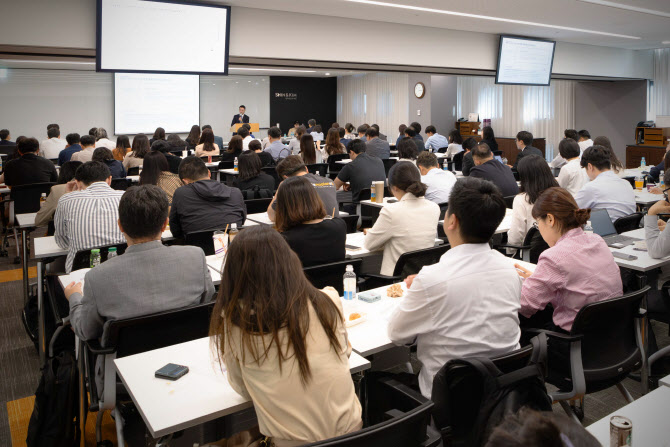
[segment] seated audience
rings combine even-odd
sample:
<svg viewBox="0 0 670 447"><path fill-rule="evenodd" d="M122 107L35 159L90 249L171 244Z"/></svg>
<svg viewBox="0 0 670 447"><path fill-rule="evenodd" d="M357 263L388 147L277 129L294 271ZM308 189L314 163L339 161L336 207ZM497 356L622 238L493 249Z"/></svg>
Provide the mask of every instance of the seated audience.
<svg viewBox="0 0 670 447"><path fill-rule="evenodd" d="M520 131L516 137L516 145L519 152L516 159L515 163L512 168L515 171L517 171L518 164L523 157L530 155L537 155L543 158L545 157L540 150L532 146L532 143L534 140L532 133L525 131Z"/></svg>
<svg viewBox="0 0 670 447"><path fill-rule="evenodd" d="M166 227L169 205L164 193L156 186L147 185L128 188L118 204L118 223L114 221L128 246L124 254L103 263L86 273L83 289L81 283L70 283L64 291L70 305L70 319L75 335L84 340L100 339L101 346L106 346L107 336L104 322L142 316L190 306L210 301L215 291L202 249L189 246L166 246L161 243L161 236ZM96 383L101 394L104 374L101 362L96 369Z"/></svg>
<svg viewBox="0 0 670 447"><path fill-rule="evenodd" d="M206 131L204 130L211 130L214 136L214 144L220 148L223 148L223 138L219 136L216 136L213 132L212 126L210 125L206 125L202 126L202 132ZM198 144L202 143L201 139L202 137L202 133L199 140L198 138L197 143Z"/></svg>
<svg viewBox="0 0 670 447"><path fill-rule="evenodd" d="M116 147L116 143L108 139L107 131L104 128L100 127L95 129L95 140L96 138L95 148L101 147L105 147L113 151Z"/></svg>
<svg viewBox="0 0 670 447"><path fill-rule="evenodd" d="M81 150L76 152L71 155L70 160L73 161L78 161L84 163L92 161L93 154L95 149L95 138L89 135L85 135L80 138L80 142Z"/></svg>
<svg viewBox="0 0 670 447"><path fill-rule="evenodd" d="M358 138L364 141L366 141L366 137L365 136L367 131L370 126L366 124L361 124L357 129L358 134Z"/></svg>
<svg viewBox="0 0 670 447"><path fill-rule="evenodd" d="M408 161L412 163L416 164L416 160L419 153L419 148L418 148L414 139L405 137L397 144L396 149L398 152L398 161Z"/></svg>
<svg viewBox="0 0 670 447"><path fill-rule="evenodd" d="M482 138L481 143L487 144L492 151L495 152L499 150L497 142L495 138L495 134L493 128L490 126L485 126L482 130Z"/></svg>
<svg viewBox="0 0 670 447"><path fill-rule="evenodd" d="M244 224L246 217L246 208L242 194L239 189L230 187L210 178L211 173L201 158L193 156L188 156L182 162L179 169L179 176L185 186L180 187L174 192L170 214L170 228L174 238L181 238L190 233L215 229L225 229L228 224L236 223L239 227Z"/></svg>
<svg viewBox="0 0 670 447"><path fill-rule="evenodd" d="M167 158L161 151L151 151L145 155L143 168L139 180L139 185L153 185L157 186L167 194L169 204L172 203L174 193L178 187L184 186L178 175L170 172L169 165ZM154 144L166 141L164 140L157 140Z"/></svg>
<svg viewBox="0 0 670 447"><path fill-rule="evenodd" d="M60 153L67 145L65 140L61 139L60 135L60 129L56 126L48 128L47 133L48 139L41 142L39 150L41 156L47 159L57 159Z"/></svg>
<svg viewBox="0 0 670 447"><path fill-rule="evenodd" d="M441 170L437 157L432 153L424 151L418 157L416 164L420 171L421 175L421 182L426 185L427 189L425 195L426 199L439 205L448 203L452 189L456 182L456 178L453 172Z"/></svg>
<svg viewBox="0 0 670 447"><path fill-rule="evenodd" d="M54 217L55 233L55 240L58 246L68 250L66 262L66 273L70 273L76 253L80 251L125 242L122 234L117 225L119 200L125 191L115 191L110 187L111 175L109 168L104 163L91 161L84 164L77 169L74 181L68 183L67 193L59 200Z"/></svg>
<svg viewBox="0 0 670 447"><path fill-rule="evenodd" d="M409 126L405 128L404 135L406 137L412 138L417 146L417 148L421 148L424 147L424 143L422 138L412 126ZM397 145L399 141L398 139L397 143Z"/></svg>
<svg viewBox="0 0 670 447"><path fill-rule="evenodd" d="M104 147L100 147L95 149L92 157L92 161L96 161L101 162L107 165L110 170L111 176L112 174L112 179L126 178L127 173L121 161L115 160L112 151Z"/></svg>
<svg viewBox="0 0 670 447"><path fill-rule="evenodd" d="M557 180L559 186L571 193L574 197L577 193L589 180L585 170L580 166L580 157L581 153L578 143L571 138L564 138L559 144L559 156L566 162L561 168Z"/></svg>
<svg viewBox="0 0 670 447"><path fill-rule="evenodd" d="M305 276L298 258L278 232L266 225L244 228L229 246L216 305L212 313L210 337L231 386L237 393L254 403L261 436L272 438L271 444L279 446L301 445L339 436L358 430L362 427L361 408L351 376L348 360L351 350L347 337L340 297L333 288L316 289ZM267 328L265 335L259 335L258 327Z"/></svg>
<svg viewBox="0 0 670 447"><path fill-rule="evenodd" d="M668 153L670 153L670 141L669 141L667 146L665 152L664 160L660 163L649 170L649 174L654 180L657 184L660 180L660 173L665 171L665 157L666 159Z"/></svg>
<svg viewBox="0 0 670 447"><path fill-rule="evenodd" d="M181 138L178 134L171 134L167 136L167 141L170 147L170 151L176 151L178 150L183 151L187 149L187 143L183 140ZM152 146L153 148L153 143Z"/></svg>
<svg viewBox="0 0 670 447"><path fill-rule="evenodd" d="M234 179L234 186L242 191L250 190L255 191L265 190L272 194L275 188L275 181L273 177L262 171L262 162L259 156L255 152L247 151L241 154L238 160L239 175Z"/></svg>
<svg viewBox="0 0 670 447"><path fill-rule="evenodd" d="M502 254L490 248L489 242L506 213L504 200L498 189L491 182L469 177L458 181L453 189L443 227L451 247L436 264L422 268L418 275L409 276L406 280L408 289L391 315L388 324L388 336L395 344L402 345L416 342L418 347L418 359L423 365L418 377L421 393L430 399L434 375L450 360L465 357L492 357L508 353L519 348L520 333L518 312L521 281L512 263ZM408 230L416 223L407 225Z"/></svg>
<svg viewBox="0 0 670 447"><path fill-rule="evenodd" d="M379 216L372 228L367 230L364 245L365 249L372 251L383 248L383 257L381 269L381 275L392 275L398 258L404 253L434 246L440 212L440 208L435 203L425 199L426 185L421 182L421 176L419 170L411 163L398 163L390 169L388 179L389 189L398 202L388 204L381 209Z"/></svg>
<svg viewBox="0 0 670 447"><path fill-rule="evenodd" d="M342 261L346 258L345 247L347 228L343 220L334 218L326 211L323 203L310 181L303 176L295 176L287 179L281 183L276 195L275 226L282 234L291 248L299 257L304 267Z"/></svg>
<svg viewBox="0 0 670 447"><path fill-rule="evenodd" d="M345 153L347 152L346 147L350 141L350 140L346 138L346 131L344 127L341 127L337 129L339 138L339 142L342 144L345 149Z"/></svg>
<svg viewBox="0 0 670 447"><path fill-rule="evenodd" d="M399 133L399 134L396 140L396 146L402 138L406 137L405 132L407 125L403 124L400 124L398 129Z"/></svg>
<svg viewBox="0 0 670 447"><path fill-rule="evenodd" d="M624 178L625 174L625 168L622 163L618 158L615 153L612 147L611 142L608 137L604 136L600 136L593 140L593 146L599 145L607 148L610 152L611 170L617 174L620 178Z"/></svg>
<svg viewBox="0 0 670 447"><path fill-rule="evenodd" d="M199 125L193 125L185 141L187 146L187 150L194 150L197 145L199 144L201 135L201 129Z"/></svg>
<svg viewBox="0 0 670 447"><path fill-rule="evenodd" d="M11 141L11 137L10 132L8 129L4 129L0 130L0 146L9 145L13 145L16 143Z"/></svg>
<svg viewBox="0 0 670 447"><path fill-rule="evenodd" d="M297 130L301 125L299 121L295 121L293 127L290 129L289 130L288 135L287 133L288 138L294 138L297 131Z"/></svg>
<svg viewBox="0 0 670 447"><path fill-rule="evenodd" d="M493 182L500 190L504 197L514 196L518 194L518 186L511 169L494 158L492 151L486 144L480 144L472 149L472 154L475 167L470 170L469 177L481 178Z"/></svg>
<svg viewBox="0 0 670 447"><path fill-rule="evenodd" d="M132 151L129 137L125 135L121 135L117 137L116 148L112 150L114 159L122 162L127 154Z"/></svg>
<svg viewBox="0 0 670 447"><path fill-rule="evenodd" d="M301 138L300 145L300 155L306 165L310 165L323 162L323 157L320 149L316 149L316 144L313 139L312 135L308 134L304 134Z"/></svg>
<svg viewBox="0 0 670 447"><path fill-rule="evenodd" d="M344 131L343 128L331 128L328 132L326 138L324 150L328 156L338 154L342 154L346 153L346 148L341 141L340 136L340 130Z"/></svg>
<svg viewBox="0 0 670 447"><path fill-rule="evenodd" d="M171 152L174 148L169 142L161 140L157 140L151 147L151 151L158 152L162 153L166 158L169 168L169 172L178 175L179 166L182 160L180 156L176 155Z"/></svg>
<svg viewBox="0 0 670 447"><path fill-rule="evenodd" d="M473 148L478 145L477 141L474 138L470 137L463 141L462 146L465 152L463 156L462 161L461 171L463 176L469 176L471 169L475 166L472 153Z"/></svg>
<svg viewBox="0 0 670 447"><path fill-rule="evenodd" d="M211 129L203 129L199 143L195 148L195 156L199 157L206 156L215 156L220 154L220 146L214 143L214 135Z"/></svg>
<svg viewBox="0 0 670 447"><path fill-rule="evenodd" d="M380 127L376 124L373 124L369 127L375 128L377 131L379 135L379 137L378 138L384 141L387 141L387 136L381 133L380 131Z"/></svg>
<svg viewBox="0 0 670 447"><path fill-rule="evenodd" d="M123 163L124 168L127 170L131 168L140 167L143 165L143 161L144 157L150 150L149 140L147 136L143 134L138 134L133 138L132 147L132 151L127 154L124 158Z"/></svg>
<svg viewBox="0 0 670 447"><path fill-rule="evenodd" d="M428 125L425 130L426 134L428 137L425 143L425 150L432 152L438 152L438 149L447 148L449 144L446 137L438 133L434 125Z"/></svg>
<svg viewBox="0 0 670 447"><path fill-rule="evenodd" d="M238 135L233 136L229 142L228 148L221 153L221 162L232 162L242 154L244 145L242 136L238 134Z"/></svg>
<svg viewBox="0 0 670 447"><path fill-rule="evenodd" d="M344 138L348 140L352 140L357 138L355 134L356 128L351 123L347 123L344 128L345 132Z"/></svg>
<svg viewBox="0 0 670 447"><path fill-rule="evenodd" d="M417 135L417 147L418 147L420 151L422 151L424 147L423 140L424 142L423 138L420 133L421 133L422 127L420 123L416 122L412 122L409 126L413 128L416 131ZM418 144L418 140L420 140L422 144Z"/></svg>
<svg viewBox="0 0 670 447"><path fill-rule="evenodd" d="M38 155L40 149L39 142L34 138L24 138L17 146L17 150L20 157L10 160L3 164L3 173L0 177L0 183L5 183L7 186L12 187L37 183L56 183L58 176L54 163L47 159Z"/></svg>
<svg viewBox="0 0 670 447"><path fill-rule="evenodd" d="M242 138L243 146L243 151L245 151L249 149L249 144L250 142L256 140L250 134L249 130L246 127L242 126L238 129L237 136L241 137Z"/></svg>
<svg viewBox="0 0 670 447"><path fill-rule="evenodd" d="M309 133L313 138L316 141L322 141L324 140L324 136L321 125L315 125L313 131Z"/></svg>
<svg viewBox="0 0 670 447"><path fill-rule="evenodd" d="M367 142L366 141L367 148L366 153L370 156L377 157L381 159L388 159L390 156L390 146L388 142L383 140L379 138L379 132L375 127L370 126L366 131L365 136L366 134Z"/></svg>
<svg viewBox="0 0 670 447"><path fill-rule="evenodd" d="M620 271L605 241L599 235L584 232L582 228L589 218L590 209L580 209L570 193L561 188L554 187L543 192L533 206L532 215L537 221L539 230L543 238L550 248L543 252L533 273L517 265L519 275L525 278L521 292L520 314L527 318L544 309L550 303L553 307L552 321L545 322L541 327L566 333L570 331L575 317L581 308L588 304L621 296L623 292Z"/></svg>
<svg viewBox="0 0 670 447"><path fill-rule="evenodd" d="M346 191L352 191L352 199L354 203L359 202L359 196L362 189L369 189L373 181L385 181L386 177L386 172L382 160L376 157L369 156L366 152L367 148L366 144L363 140L357 139L349 143L348 149L352 162L345 164L335 179L335 185L336 189L342 188Z"/></svg>
<svg viewBox="0 0 670 447"><path fill-rule="evenodd" d="M559 168L564 166L568 161L561 155L559 150L559 154L548 164L552 168ZM578 143L579 139L579 136L576 130L572 129L564 129L564 138L572 140ZM578 158L581 157L581 148Z"/></svg>
<svg viewBox="0 0 670 447"><path fill-rule="evenodd" d="M559 187L547 163L543 158L535 155L531 155L524 158L519 164L518 169L521 186L519 187L520 194L516 195L513 200L512 217L510 228L508 232L508 243L512 245L522 245L526 235L530 229L535 224L535 220L532 214L533 206L541 194L546 190L553 187ZM508 253L512 253L516 250L508 250Z"/></svg>
<svg viewBox="0 0 670 447"><path fill-rule="evenodd" d="M261 161L263 167L273 166L275 163L270 153L263 151L261 142L257 140L253 140L249 145L249 151L256 153L259 157Z"/></svg>
<svg viewBox="0 0 670 447"><path fill-rule="evenodd" d="M277 127L271 127L268 131L268 143L266 147L264 147L264 151L268 152L272 156L273 160L278 161L291 155L291 151L281 141L281 130ZM303 136L307 135L310 136L310 132L306 132Z"/></svg>
<svg viewBox="0 0 670 447"><path fill-rule="evenodd" d="M152 137L149 142L151 146L155 141L166 140L165 129L161 127L157 127Z"/></svg>
<svg viewBox="0 0 670 447"><path fill-rule="evenodd" d="M454 155L463 151L462 142L463 144L463 138L458 130L454 129L449 133L448 138L449 145L445 154L449 158L453 158Z"/></svg>
<svg viewBox="0 0 670 447"><path fill-rule="evenodd" d="M591 138L590 133L586 130L580 130L578 133L579 140L578 143L580 147L582 154L588 148L594 145L594 143L592 139Z"/></svg>
<svg viewBox="0 0 670 447"><path fill-rule="evenodd" d="M77 168L83 164L81 162L73 161L69 161L61 165L58 175L57 185L52 186L50 192L45 201L41 206L35 218L35 226L44 226L48 224L52 221L60 198L67 193L67 183L71 182L74 179Z"/></svg>
<svg viewBox="0 0 670 447"><path fill-rule="evenodd" d="M97 129L96 127L92 127L94 128L90 128L88 132L88 135L93 137L95 138L96 133Z"/></svg>
<svg viewBox="0 0 670 447"><path fill-rule="evenodd" d="M297 156L289 156L280 162L277 166L276 170L280 179L284 180L288 178L300 176L306 178L312 184L323 203L325 207L327 214L335 217L339 217L339 210L335 184L332 180L309 172L301 157ZM267 210L269 219L274 221L275 217L276 203L276 194Z"/></svg>
<svg viewBox="0 0 670 447"><path fill-rule="evenodd" d="M80 135L76 133L71 133L66 136L67 146L59 153L58 158L58 166L62 166L66 162L70 161L73 154L82 150L80 143Z"/></svg>
<svg viewBox="0 0 670 447"><path fill-rule="evenodd" d="M299 126L295 133L293 138L289 141L288 148L292 155L300 155L300 145L302 136L307 132L304 126Z"/></svg>
<svg viewBox="0 0 670 447"><path fill-rule="evenodd" d="M602 146L590 146L582 155L580 163L591 181L586 183L574 196L579 208L600 209L606 209L613 222L636 211L636 200L634 191L629 181L619 178L611 169L611 158L610 151Z"/></svg>
<svg viewBox="0 0 670 447"><path fill-rule="evenodd" d="M310 134L315 131L316 121L317 120L311 119L309 120L308 121L308 128L306 129L306 133L309 134Z"/></svg>

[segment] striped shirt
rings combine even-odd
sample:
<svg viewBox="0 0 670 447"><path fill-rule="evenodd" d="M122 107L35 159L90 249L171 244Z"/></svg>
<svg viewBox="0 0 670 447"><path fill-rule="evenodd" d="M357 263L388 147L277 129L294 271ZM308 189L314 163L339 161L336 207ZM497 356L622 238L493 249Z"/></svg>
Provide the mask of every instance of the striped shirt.
<svg viewBox="0 0 670 447"><path fill-rule="evenodd" d="M78 251L125 242L125 238L117 225L119 200L125 191L114 190L105 182L95 182L82 191L76 191L65 195L59 200L54 217L55 231L55 241L61 248L69 250L66 261L66 272L71 273L74 257Z"/></svg>

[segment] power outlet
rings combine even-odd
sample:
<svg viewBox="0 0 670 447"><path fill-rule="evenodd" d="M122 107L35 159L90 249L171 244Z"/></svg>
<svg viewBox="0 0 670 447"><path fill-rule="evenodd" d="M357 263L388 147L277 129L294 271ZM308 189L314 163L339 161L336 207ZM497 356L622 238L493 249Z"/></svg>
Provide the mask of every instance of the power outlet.
<svg viewBox="0 0 670 447"><path fill-rule="evenodd" d="M420 116L421 115L421 111L419 108L417 111L417 116Z"/></svg>

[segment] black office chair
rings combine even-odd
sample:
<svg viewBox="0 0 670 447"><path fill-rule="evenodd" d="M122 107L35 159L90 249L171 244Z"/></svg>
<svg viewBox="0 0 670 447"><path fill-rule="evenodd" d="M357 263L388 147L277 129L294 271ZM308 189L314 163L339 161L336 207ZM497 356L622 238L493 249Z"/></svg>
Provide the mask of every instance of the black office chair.
<svg viewBox="0 0 670 447"><path fill-rule="evenodd" d="M234 161L220 161L218 167L218 169L233 169L234 167Z"/></svg>
<svg viewBox="0 0 670 447"><path fill-rule="evenodd" d="M344 215L340 214L339 218L345 221L345 222L347 226L347 233L355 233L357 230L357 226L359 218L359 216L357 215Z"/></svg>
<svg viewBox="0 0 670 447"><path fill-rule="evenodd" d="M382 159L383 163L384 163L384 167L386 175L387 176L392 166L394 166L398 160L389 158L390 159Z"/></svg>
<svg viewBox="0 0 670 447"><path fill-rule="evenodd" d="M328 173L330 177L334 179L344 166L344 165L336 162L339 161L350 158L349 154L345 153L341 154L336 154L328 156Z"/></svg>
<svg viewBox="0 0 670 447"><path fill-rule="evenodd" d="M522 245L503 244L495 247L495 248L500 249L509 248L518 250L513 258L536 264L539 260L539 256L549 247L542 237L537 227L534 226L530 228L525 237Z"/></svg>
<svg viewBox="0 0 670 447"><path fill-rule="evenodd" d="M466 151L461 151L453 156L452 158L452 162L454 165L454 170L457 171L461 171L462 169L462 163L465 152Z"/></svg>
<svg viewBox="0 0 670 447"><path fill-rule="evenodd" d="M101 346L98 340L80 341L80 355L79 360L80 382L80 408L86 409L87 390L90 401L87 410L98 413L96 423L96 442L102 442L101 424L104 410L111 410L115 420L118 445L124 445L123 432L123 418L116 406L117 400L128 398L127 393L116 376L113 364L114 359L194 340L208 336L209 322L215 302L211 302L183 308L121 320L110 320L105 323L106 347ZM96 382L96 356L104 356L103 370L114 374L105 374L103 395L99 396ZM80 418L85 425L86 413ZM85 384L89 385L84 389Z"/></svg>
<svg viewBox="0 0 670 447"><path fill-rule="evenodd" d="M392 446L415 447L437 447L441 441L440 435L430 425L431 414L434 404L417 392L391 378L384 378L367 385L368 416L370 425L358 431L334 438L305 445L305 447L383 447Z"/></svg>
<svg viewBox="0 0 670 447"><path fill-rule="evenodd" d="M211 155L212 162L220 162L222 158L222 155L213 155L212 157ZM209 157L211 156L201 156L200 158L205 162L207 163L209 161Z"/></svg>
<svg viewBox="0 0 670 447"><path fill-rule="evenodd" d="M306 165L307 168L310 173L318 175L324 177L328 174L327 173L329 165L328 163L315 163L317 164L312 164Z"/></svg>
<svg viewBox="0 0 670 447"><path fill-rule="evenodd" d="M0 154L4 154L8 156L9 157L3 157L3 163L7 161L12 158L16 150L17 146L14 144L10 145L0 145Z"/></svg>
<svg viewBox="0 0 670 447"><path fill-rule="evenodd" d="M618 219L614 222L614 226L618 234L621 234L625 232L630 231L636 230L640 228L640 223L645 214L642 213L635 213L622 217Z"/></svg>
<svg viewBox="0 0 670 447"><path fill-rule="evenodd" d="M441 147L443 148L438 148L437 151L439 153L446 153L448 149L448 147Z"/></svg>
<svg viewBox="0 0 670 447"><path fill-rule="evenodd" d="M278 175L275 166L267 166L265 167L261 167L262 171L271 176L272 176L275 181L275 188L274 186L275 192L278 188L281 182L281 180Z"/></svg>
<svg viewBox="0 0 670 447"><path fill-rule="evenodd" d="M140 174L139 169L140 171L140 167L138 166L136 167L131 167L127 169L127 175L130 176L135 176Z"/></svg>
<svg viewBox="0 0 670 447"><path fill-rule="evenodd" d="M343 261L309 267L305 267L303 270L306 276L318 290L328 286L334 287L342 297L343 293L343 276L346 270L347 265L352 265L358 278L361 274L362 258L356 258L354 259L347 259Z"/></svg>
<svg viewBox="0 0 670 447"><path fill-rule="evenodd" d="M224 231L225 227L222 228L200 231L196 232L192 232L184 235L184 244L189 245L196 246L201 248L206 256L214 255L215 253L213 238L214 231Z"/></svg>
<svg viewBox="0 0 670 447"><path fill-rule="evenodd" d="M640 308L641 302L651 287L647 286L639 290L619 297L589 304L580 309L576 316L569 334L561 333L540 329L525 329L524 334L546 333L550 340L549 349L549 374L547 381L558 387L558 391L550 394L553 401L558 401L569 416L576 420L583 419L583 399L584 395L616 386L629 403L634 400L622 382L631 372L640 369L643 393L648 390L648 367L642 335L642 328L646 326L647 320L646 311ZM581 408L571 408L565 401L581 399ZM561 361L562 357L566 357L563 365L551 366ZM566 367L569 363L569 373Z"/></svg>
<svg viewBox="0 0 670 447"><path fill-rule="evenodd" d="M122 190L124 191L131 187L133 182L129 179L125 178L119 178L115 179L112 179L110 187L115 190Z"/></svg>
<svg viewBox="0 0 670 447"><path fill-rule="evenodd" d="M446 213L448 209L448 202L438 204L439 208L440 206L440 211L439 220L443 220L445 217Z"/></svg>
<svg viewBox="0 0 670 447"><path fill-rule="evenodd" d="M271 196L270 198L264 198L245 200L244 202L246 206L247 210L247 214L253 214L262 213L266 212L272 200Z"/></svg>
<svg viewBox="0 0 670 447"><path fill-rule="evenodd" d="M505 196L504 199L505 205L507 209L511 209L513 208L513 204L514 198L517 196Z"/></svg>
<svg viewBox="0 0 670 447"><path fill-rule="evenodd" d="M363 290L368 290L396 283L404 280L407 276L418 273L424 266L436 264L440 260L441 256L450 249L450 245L446 244L437 246L403 253L398 259L394 268L393 276L368 273L361 275L365 281L362 286Z"/></svg>

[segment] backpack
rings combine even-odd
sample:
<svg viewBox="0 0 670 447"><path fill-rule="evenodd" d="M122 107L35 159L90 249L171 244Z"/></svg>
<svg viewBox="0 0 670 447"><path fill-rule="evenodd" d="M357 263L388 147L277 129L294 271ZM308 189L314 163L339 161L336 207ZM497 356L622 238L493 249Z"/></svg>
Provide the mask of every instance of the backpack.
<svg viewBox="0 0 670 447"><path fill-rule="evenodd" d="M471 446L478 447L484 445L493 430L508 413L514 413L526 406L539 411L552 411L552 403L545 388L547 341L545 334L541 334L531 340L533 347L532 355L527 364L508 373L503 373L489 358L479 358L457 359L447 362L434 377L431 400L435 403L433 418L437 428L441 431L443 440L445 446Z"/></svg>
<svg viewBox="0 0 670 447"><path fill-rule="evenodd" d="M27 447L69 447L79 444L80 432L78 421L79 396L78 391L78 372L74 352L64 351L46 361L42 371L42 376L35 394L35 405L29 423L26 441Z"/></svg>
<svg viewBox="0 0 670 447"><path fill-rule="evenodd" d="M243 200L264 199L270 199L274 196L272 192L267 189L261 189L259 185L254 185L252 188L241 191L243 196Z"/></svg>

